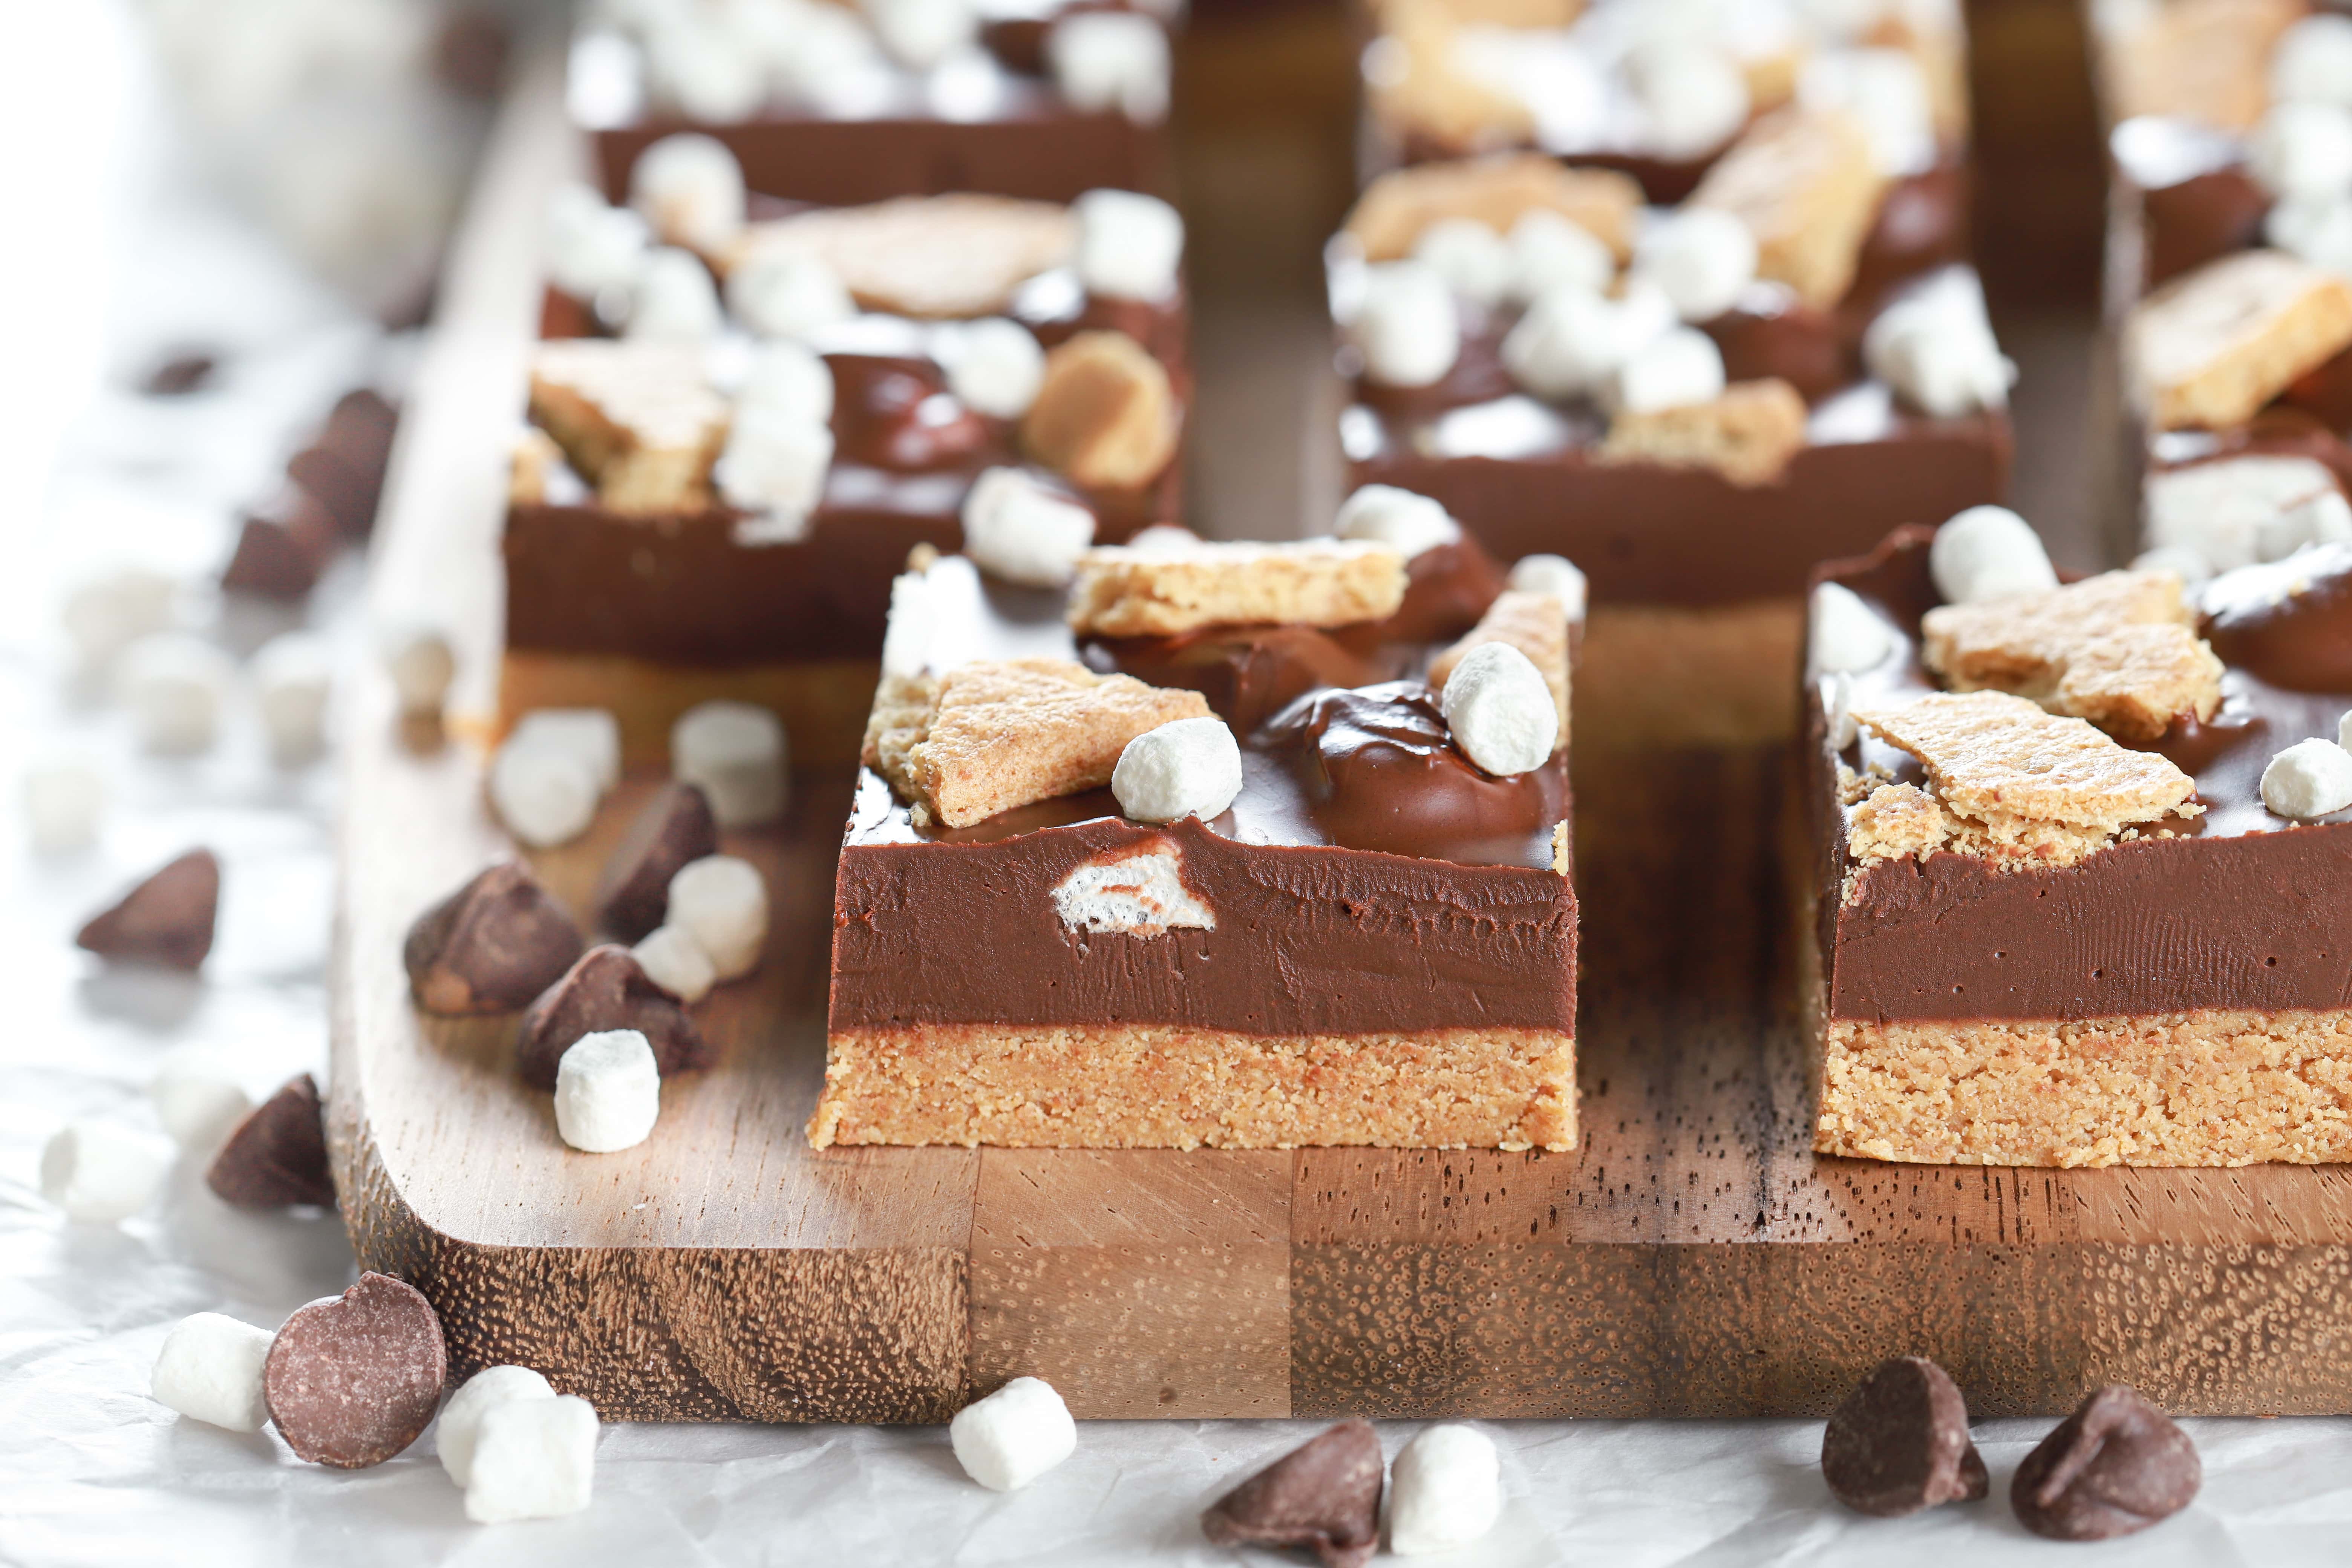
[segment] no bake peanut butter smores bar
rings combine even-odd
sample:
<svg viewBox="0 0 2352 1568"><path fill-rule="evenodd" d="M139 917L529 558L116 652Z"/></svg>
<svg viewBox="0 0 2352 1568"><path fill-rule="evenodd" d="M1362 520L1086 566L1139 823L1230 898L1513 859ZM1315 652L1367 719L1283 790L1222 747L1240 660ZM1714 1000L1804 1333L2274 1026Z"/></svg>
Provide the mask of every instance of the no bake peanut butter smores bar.
<svg viewBox="0 0 2352 1568"><path fill-rule="evenodd" d="M1812 605L1811 788L1819 827L1819 1150L1887 1160L2024 1165L2220 1165L2352 1159L2352 761L2338 726L2352 700L2352 545L2312 546L2282 563L2238 568L2189 591L2169 569L2119 570L2060 586L2030 529L2013 515L1985 508L1932 531L1899 530L1869 557L1827 564Z"/></svg>
<svg viewBox="0 0 2352 1568"><path fill-rule="evenodd" d="M1575 1141L1575 898L1570 880L1568 677L1582 582L1564 560L1523 561L1510 576L1426 500L1376 489L1350 498L1339 538L1285 544L1208 544L1170 533L1084 553L1066 595L1007 584L962 558L941 558L902 577L838 877L827 1076L813 1142L1269 1147L1317 1144L1570 1148Z"/></svg>

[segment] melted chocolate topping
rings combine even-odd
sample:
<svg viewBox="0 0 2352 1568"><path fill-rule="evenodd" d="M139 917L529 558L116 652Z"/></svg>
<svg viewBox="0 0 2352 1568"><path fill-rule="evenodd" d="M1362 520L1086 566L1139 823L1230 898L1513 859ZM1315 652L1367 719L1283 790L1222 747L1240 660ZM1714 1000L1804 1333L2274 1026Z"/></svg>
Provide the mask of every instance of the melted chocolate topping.
<svg viewBox="0 0 2352 1568"><path fill-rule="evenodd" d="M2352 693L2352 545L2317 546L2283 561L2228 574L2210 584L2202 599L2208 640L2223 661L2270 685L2295 692Z"/></svg>

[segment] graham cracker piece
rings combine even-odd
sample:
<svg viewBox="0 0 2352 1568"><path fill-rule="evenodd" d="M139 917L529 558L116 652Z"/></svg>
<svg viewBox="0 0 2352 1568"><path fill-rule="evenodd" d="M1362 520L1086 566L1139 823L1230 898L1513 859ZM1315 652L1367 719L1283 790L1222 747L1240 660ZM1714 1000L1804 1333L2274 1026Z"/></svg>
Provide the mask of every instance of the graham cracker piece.
<svg viewBox="0 0 2352 1568"><path fill-rule="evenodd" d="M1019 806L1108 784L1121 751L1135 737L1174 720L1209 715L1208 704L1197 691L1156 689L1125 675L1101 676L1071 660L1030 658L968 663L941 676L887 677L877 690L862 752L863 763L881 773L913 806L918 826L968 826Z"/></svg>
<svg viewBox="0 0 2352 1568"><path fill-rule="evenodd" d="M1079 332L1047 353L1039 392L1022 422L1021 437L1029 455L1086 489L1138 489L1158 478L1175 456L1181 426L1175 393L1165 368L1129 336L1114 330Z"/></svg>
<svg viewBox="0 0 2352 1568"><path fill-rule="evenodd" d="M545 432L535 427L527 427L518 435L510 457L508 498L509 506L537 505L545 502L551 474L563 460L562 450Z"/></svg>
<svg viewBox="0 0 2352 1568"><path fill-rule="evenodd" d="M1845 814L1848 856L1864 866L1885 859L1906 858L1923 858L1945 846L1959 829L1959 821L1932 795L1913 784L1881 783L1862 799L1847 806Z"/></svg>
<svg viewBox="0 0 2352 1568"><path fill-rule="evenodd" d="M543 342L534 352L529 407L531 420L552 437L582 477L595 488L600 503L615 511L645 513L702 510L711 503L708 477L726 438L731 411L726 399L709 384L699 346L622 340L574 339Z"/></svg>
<svg viewBox="0 0 2352 1568"><path fill-rule="evenodd" d="M1202 542L1178 555L1114 546L1091 549L1080 558L1066 611L1068 623L1076 633L1116 637L1171 635L1210 626L1277 624L1328 627L1382 619L1396 613L1403 599L1408 574L1403 555L1388 544L1327 538L1284 543Z"/></svg>
<svg viewBox="0 0 2352 1568"><path fill-rule="evenodd" d="M2145 24L2101 39L2109 115L2115 121L2144 114L2181 115L2225 130L2250 131L2270 108L2269 61L2280 35L2309 11L2305 0L2172 0L2153 8Z"/></svg>
<svg viewBox="0 0 2352 1568"><path fill-rule="evenodd" d="M2126 324L2125 348L2137 403L2153 428L2226 429L2243 425L2296 379L2352 345L2352 287L2337 276L2282 251L2257 249L2228 255L2164 285L2136 305Z"/></svg>
<svg viewBox="0 0 2352 1568"><path fill-rule="evenodd" d="M859 206L815 209L748 226L726 263L730 270L761 250L791 250L814 255L830 266L862 309L920 319L963 319L1003 312L1023 282L1067 261L1076 246L1076 221L1063 205L988 195L951 194L906 197Z"/></svg>
<svg viewBox="0 0 2352 1568"><path fill-rule="evenodd" d="M1386 0L1381 8L1382 37L1366 55L1365 85L1373 120L1398 139L1412 135L1457 155L1531 142L1536 130L1534 111L1523 99L1462 68L1455 50L1460 25L1445 0Z"/></svg>
<svg viewBox="0 0 2352 1568"><path fill-rule="evenodd" d="M1423 232L1444 218L1470 217L1504 235L1530 211L1549 211L1570 219L1609 246L1622 263L1630 256L1634 220L1643 200L1637 182L1616 171L1569 168L1540 153L1523 153L1409 166L1381 174L1369 184L1346 220L1345 231L1355 238L1370 262L1408 257Z"/></svg>
<svg viewBox="0 0 2352 1568"><path fill-rule="evenodd" d="M1875 165L1866 133L1853 119L1840 111L1791 108L1777 110L1753 123L1707 173L1689 202L1729 212L1743 220L1757 237L1759 277L1787 284L1815 308L1829 309L1843 297L1852 284L1861 249L1874 223L1887 181Z"/></svg>
<svg viewBox="0 0 2352 1568"><path fill-rule="evenodd" d="M1570 695L1569 637L1565 609L1551 595L1509 590L1496 596L1475 628L1432 660L1426 678L1432 687L1441 690L1457 664L1472 648L1492 641L1506 644L1523 653L1543 676L1552 695L1559 721L1557 752L1569 744Z"/></svg>
<svg viewBox="0 0 2352 1568"><path fill-rule="evenodd" d="M2184 713L2209 720L2220 704L2221 663L2194 631L2195 619L2178 576L2166 571L2116 571L2051 591L1937 607L1922 618L1922 658L1954 690L1996 689L2028 698L2053 712L2085 719L2126 741L2154 741Z"/></svg>
<svg viewBox="0 0 2352 1568"><path fill-rule="evenodd" d="M1780 481L1793 456L1806 445L1808 411L1801 395L1784 379L1769 378L1732 384L1712 401L1644 412L1621 412L1613 416L1597 458L1607 463L1648 463L1670 467L1710 468L1734 485L1749 488Z"/></svg>

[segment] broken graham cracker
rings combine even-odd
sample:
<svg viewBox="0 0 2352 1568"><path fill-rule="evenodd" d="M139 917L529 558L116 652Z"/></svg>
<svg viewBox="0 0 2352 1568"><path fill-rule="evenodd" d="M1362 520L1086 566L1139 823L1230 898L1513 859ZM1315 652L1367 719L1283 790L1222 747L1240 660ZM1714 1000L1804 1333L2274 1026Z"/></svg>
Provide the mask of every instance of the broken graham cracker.
<svg viewBox="0 0 2352 1568"><path fill-rule="evenodd" d="M1570 744L1570 681L1568 626L1564 605L1552 595L1508 590L1496 596L1474 629L1433 659L1426 679L1432 687L1441 691L1456 665L1473 647L1496 641L1517 648L1536 667L1550 689L1559 721L1555 752Z"/></svg>
<svg viewBox="0 0 2352 1568"><path fill-rule="evenodd" d="M1364 79L1371 118L1394 139L1414 140L1456 154L1529 142L1537 131L1534 111L1523 98L1464 68L1456 46L1461 24L1444 0L1385 0L1381 19L1384 34L1367 53Z"/></svg>
<svg viewBox="0 0 2352 1568"><path fill-rule="evenodd" d="M560 445L572 465L596 490L600 503L617 512L699 511L709 505L709 476L729 431L729 402L709 384L699 346L667 342L575 339L541 343L534 352L530 393L530 417Z"/></svg>
<svg viewBox="0 0 2352 1568"><path fill-rule="evenodd" d="M2226 429L2243 425L2296 379L2352 345L2352 288L2337 276L2282 251L2257 248L2223 257L2168 283L2135 306L2125 329L2125 353L2134 396L2144 418L2156 429Z"/></svg>
<svg viewBox="0 0 2352 1568"><path fill-rule="evenodd" d="M1541 153L1523 153L1409 166L1379 175L1367 186L1344 225L1370 262L1406 258L1427 228L1447 218L1471 218L1505 236L1529 211L1549 211L1570 220L1612 247L1621 263L1630 257L1634 219L1642 205L1641 187L1629 176L1613 171L1570 168Z"/></svg>
<svg viewBox="0 0 2352 1568"><path fill-rule="evenodd" d="M1022 423L1022 441L1032 457L1085 489L1140 489L1162 473L1175 455L1181 428L1175 394L1166 369L1132 338L1115 330L1079 332L1047 353L1039 392Z"/></svg>
<svg viewBox="0 0 2352 1568"><path fill-rule="evenodd" d="M794 251L817 257L836 274L862 309L920 319L961 319L1002 313L1026 280L1069 261L1078 233L1075 217L1061 205L989 195L951 194L905 197L861 206L815 209L748 226L727 262L729 271L762 250Z"/></svg>
<svg viewBox="0 0 2352 1568"><path fill-rule="evenodd" d="M1844 297L1853 281L1861 250L1876 219L1887 181L1875 164L1866 134L1859 123L1843 111L1787 109L1775 111L1753 123L1705 175L1689 203L1728 212L1745 221L1758 241L1758 276L1790 286L1809 306L1828 310Z"/></svg>
<svg viewBox="0 0 2352 1568"><path fill-rule="evenodd" d="M2220 705L2221 662L2195 633L2195 617L2176 574L2162 571L2116 571L2051 591L1937 607L1921 623L1923 661L1955 691L1995 689L2031 699L2053 712L2082 718L2126 741L2157 740L2183 714L2208 721Z"/></svg>
<svg viewBox="0 0 2352 1568"><path fill-rule="evenodd" d="M1066 609L1067 623L1081 636L1168 636L1212 626L1279 624L1329 627L1386 618L1402 605L1407 580L1406 559L1392 545L1326 538L1283 543L1202 542L1177 555L1118 546L1092 549L1080 557Z"/></svg>
<svg viewBox="0 0 2352 1568"><path fill-rule="evenodd" d="M2138 25L2110 30L2097 51L2105 65L2110 115L2117 121L2141 115L2184 115L2223 130L2252 130L2270 107L2269 64L2275 44L2287 28L2308 13L2306 0L2171 0L2143 12L2135 7L2113 7L2117 15L2135 18Z"/></svg>
<svg viewBox="0 0 2352 1568"><path fill-rule="evenodd" d="M1708 468L1736 486L1750 488L1778 481L1807 439L1807 408L1801 395L1785 380L1769 378L1733 384L1712 401L1643 412L1621 412L1614 416L1596 457L1607 463L1645 462L1667 467Z"/></svg>
<svg viewBox="0 0 2352 1568"><path fill-rule="evenodd" d="M887 677L877 690L861 757L915 806L918 826L967 826L1022 805L1107 784L1124 746L1137 736L1174 720L1209 716L1209 707L1199 692L1153 688L1125 675L1101 676L1070 660L1032 658L970 663L940 676Z"/></svg>

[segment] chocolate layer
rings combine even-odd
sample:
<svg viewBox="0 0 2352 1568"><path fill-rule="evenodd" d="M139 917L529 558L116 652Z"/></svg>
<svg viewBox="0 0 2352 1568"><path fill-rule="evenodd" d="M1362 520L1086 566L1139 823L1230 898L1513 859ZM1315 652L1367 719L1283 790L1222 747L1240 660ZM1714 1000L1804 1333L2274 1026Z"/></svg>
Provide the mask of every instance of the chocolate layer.
<svg viewBox="0 0 2352 1568"><path fill-rule="evenodd" d="M2120 123L2109 136L2110 155L2126 200L2137 205L2142 250L2140 289L2147 289L2224 255L2262 244L2262 225L2273 203L2270 195L2242 166L2242 144L2235 135L2184 118L2142 115Z"/></svg>

